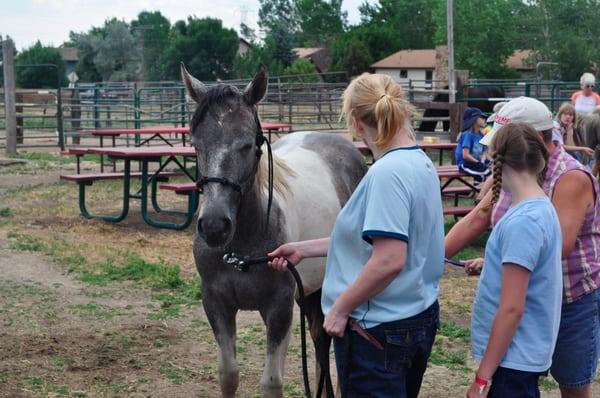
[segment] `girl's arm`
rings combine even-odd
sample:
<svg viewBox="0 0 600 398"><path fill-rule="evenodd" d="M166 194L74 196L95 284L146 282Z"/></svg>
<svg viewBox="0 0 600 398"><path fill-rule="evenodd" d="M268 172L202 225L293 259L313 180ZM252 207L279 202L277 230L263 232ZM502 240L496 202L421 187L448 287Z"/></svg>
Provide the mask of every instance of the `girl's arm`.
<svg viewBox="0 0 600 398"><path fill-rule="evenodd" d="M583 146L569 145L565 145L563 146L565 150L571 152L580 151L584 153L585 155L589 156L593 156L594 154L594 150L590 148Z"/></svg>
<svg viewBox="0 0 600 398"><path fill-rule="evenodd" d="M405 265L407 252L407 243L403 240L381 237L373 237L373 251L371 256L353 284L346 289L336 300L325 319L324 327L329 335L343 337L349 314L357 307L385 289L391 282L403 269Z"/></svg>
<svg viewBox="0 0 600 398"><path fill-rule="evenodd" d="M509 263L505 263L503 266L502 286L500 304L493 322L491 333L487 347L477 373L480 377L487 380L491 380L501 360L504 356L513 339L514 334L517 329L524 311L528 286L530 277L530 271L525 268L515 264Z"/></svg>
<svg viewBox="0 0 600 398"><path fill-rule="evenodd" d="M445 257L450 258L456 255L462 249L470 244L489 228L491 224L491 209L486 209L491 206L492 195L492 190L490 189L472 211L458 221L445 236Z"/></svg>
<svg viewBox="0 0 600 398"><path fill-rule="evenodd" d="M302 260L306 258L321 257L326 257L328 250L330 239L331 238L328 237L324 238L297 242L288 243L280 246L276 249L267 255L273 259L267 265L279 270L284 270L287 268L288 260L297 265Z"/></svg>
<svg viewBox="0 0 600 398"><path fill-rule="evenodd" d="M463 148L463 152L462 150L463 155L463 159L470 162L474 163L478 163L480 161L471 155L468 148Z"/></svg>

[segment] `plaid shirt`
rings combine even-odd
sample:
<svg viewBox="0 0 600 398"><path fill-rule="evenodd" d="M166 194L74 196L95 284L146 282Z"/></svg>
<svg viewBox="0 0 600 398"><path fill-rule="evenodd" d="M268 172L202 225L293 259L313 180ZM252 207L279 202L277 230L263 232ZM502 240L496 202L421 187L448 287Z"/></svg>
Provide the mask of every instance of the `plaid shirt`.
<svg viewBox="0 0 600 398"><path fill-rule="evenodd" d="M593 184L595 195L595 204L586 212L583 224L576 239L574 248L567 258L562 260L563 274L563 303L571 303L596 290L600 285L600 188L597 181L588 170L567 153L559 143L555 142L556 148L550 155L546 177L543 188L547 195L551 198L556 184L560 177L566 172L572 170L580 170L588 174ZM495 225L510 207L512 200L509 193L502 191L498 201L494 206L492 212L492 225Z"/></svg>

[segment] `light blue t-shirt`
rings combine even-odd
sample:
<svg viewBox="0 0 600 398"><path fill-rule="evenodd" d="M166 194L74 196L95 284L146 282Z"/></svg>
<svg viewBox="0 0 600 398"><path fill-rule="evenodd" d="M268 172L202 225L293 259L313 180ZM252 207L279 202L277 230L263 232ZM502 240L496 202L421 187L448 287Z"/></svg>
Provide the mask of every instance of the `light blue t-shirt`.
<svg viewBox="0 0 600 398"><path fill-rule="evenodd" d="M435 167L425 153L416 146L393 149L382 156L368 171L338 216L331 237L322 294L322 309L326 315L334 302L356 279L371 256L373 248L372 237L387 237L407 242L407 257L404 269L383 291L355 309L349 316L362 322L363 327L370 328L382 323L404 319L423 312L437 300L439 290L438 285L443 270L444 240L443 219L439 180Z"/></svg>
<svg viewBox="0 0 600 398"><path fill-rule="evenodd" d="M557 215L548 197L523 200L508 211L493 229L485 249L485 261L473 307L471 330L472 353L475 359L481 360L487 346L493 322L500 303L503 271L503 264L512 263L523 267L531 272L523 315L509 347L499 366L516 370L532 372L543 372L549 370L560 323L562 296L562 268L561 263L562 241L561 231Z"/></svg>

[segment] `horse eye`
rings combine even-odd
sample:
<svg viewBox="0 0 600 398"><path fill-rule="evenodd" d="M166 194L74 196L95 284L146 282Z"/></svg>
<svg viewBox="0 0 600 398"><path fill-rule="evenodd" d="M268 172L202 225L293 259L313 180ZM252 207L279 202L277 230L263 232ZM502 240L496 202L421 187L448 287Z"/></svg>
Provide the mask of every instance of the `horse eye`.
<svg viewBox="0 0 600 398"><path fill-rule="evenodd" d="M251 148L252 150L252 144L247 144L243 145L240 149L240 151L246 152L250 150Z"/></svg>

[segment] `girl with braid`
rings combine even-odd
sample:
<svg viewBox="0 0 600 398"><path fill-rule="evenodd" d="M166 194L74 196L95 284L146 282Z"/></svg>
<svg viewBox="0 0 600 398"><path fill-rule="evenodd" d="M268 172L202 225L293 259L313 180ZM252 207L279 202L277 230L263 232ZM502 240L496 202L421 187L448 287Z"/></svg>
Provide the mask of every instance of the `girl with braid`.
<svg viewBox="0 0 600 398"><path fill-rule="evenodd" d="M562 245L560 224L554 207L542 188L549 153L538 133L527 123L510 123L498 130L493 141L493 189L492 204L497 202L502 189L511 194L512 201L509 209L492 231L485 250L485 261L473 307L471 331L472 354L480 364L474 381L467 393L467 398L492 397L539 397L538 378L550 368L560 324L562 291L561 249Z"/></svg>

